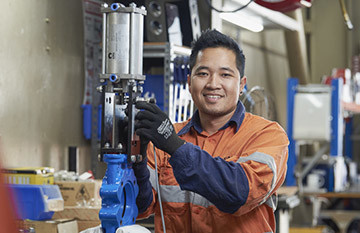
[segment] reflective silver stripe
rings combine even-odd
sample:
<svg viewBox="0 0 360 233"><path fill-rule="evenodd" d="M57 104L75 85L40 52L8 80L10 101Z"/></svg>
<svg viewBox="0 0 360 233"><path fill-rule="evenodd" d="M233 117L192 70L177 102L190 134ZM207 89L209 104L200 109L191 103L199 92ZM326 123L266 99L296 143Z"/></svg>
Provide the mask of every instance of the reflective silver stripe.
<svg viewBox="0 0 360 233"><path fill-rule="evenodd" d="M201 206L207 208L210 206L213 206L213 204L207 200L207 199L196 193L190 191L182 190L181 191L180 186L160 185L161 193L161 195L163 202L187 203L192 203L192 204ZM150 172L150 181L152 185L152 186L157 192L156 185L155 174L155 170L148 166L148 168Z"/></svg>
<svg viewBox="0 0 360 233"><path fill-rule="evenodd" d="M276 207L277 209L278 200L278 196L274 194L268 198L265 203L267 205L272 208L275 213Z"/></svg>
<svg viewBox="0 0 360 233"><path fill-rule="evenodd" d="M205 198L200 195L190 191L182 190L181 190L179 186L171 186L161 185L161 192L163 199L165 202L186 203L192 203L192 204L201 206L207 208L213 204L210 202Z"/></svg>
<svg viewBox="0 0 360 233"><path fill-rule="evenodd" d="M150 177L149 179L151 184L153 188L157 191L156 181L155 176L155 169L153 169L148 165L147 167L150 173Z"/></svg>
<svg viewBox="0 0 360 233"><path fill-rule="evenodd" d="M271 188L263 200L260 204L260 205L267 201L268 197L275 187L276 177L277 179L276 169L276 165L275 161L273 157L267 154L259 152L257 152L245 157L240 157L237 162L240 163L244 163L251 160L254 161L265 164L270 168L273 173L273 177L272 181Z"/></svg>

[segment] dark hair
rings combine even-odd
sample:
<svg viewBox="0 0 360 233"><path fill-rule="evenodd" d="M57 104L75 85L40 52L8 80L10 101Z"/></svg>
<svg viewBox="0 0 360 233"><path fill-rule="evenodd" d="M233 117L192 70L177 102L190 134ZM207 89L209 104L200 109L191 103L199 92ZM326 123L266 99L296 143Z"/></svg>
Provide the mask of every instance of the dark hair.
<svg viewBox="0 0 360 233"><path fill-rule="evenodd" d="M214 29L213 30L207 29L209 30L204 31L198 39L192 42L192 49L190 57L190 72L195 65L198 53L203 50L207 48L212 48L223 47L228 49L234 52L236 56L236 66L240 73L241 79L244 75L245 57L237 42L228 36L223 34L218 31Z"/></svg>

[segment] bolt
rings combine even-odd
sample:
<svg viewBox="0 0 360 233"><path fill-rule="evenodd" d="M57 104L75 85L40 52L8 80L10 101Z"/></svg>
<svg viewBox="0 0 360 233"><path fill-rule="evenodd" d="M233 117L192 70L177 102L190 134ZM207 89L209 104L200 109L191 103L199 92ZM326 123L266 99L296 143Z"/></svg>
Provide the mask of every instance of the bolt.
<svg viewBox="0 0 360 233"><path fill-rule="evenodd" d="M103 83L105 82L105 79L100 79L100 82Z"/></svg>
<svg viewBox="0 0 360 233"><path fill-rule="evenodd" d="M101 154L97 154L99 155L97 156L98 158L99 163L101 160Z"/></svg>
<svg viewBox="0 0 360 233"><path fill-rule="evenodd" d="M103 91L103 86L99 86L96 88L98 92L102 93Z"/></svg>
<svg viewBox="0 0 360 233"><path fill-rule="evenodd" d="M129 6L135 8L136 6L137 5L133 2L129 4Z"/></svg>
<svg viewBox="0 0 360 233"><path fill-rule="evenodd" d="M110 148L110 144L109 143L105 143L104 147L106 148Z"/></svg>
<svg viewBox="0 0 360 233"><path fill-rule="evenodd" d="M48 23L50 23L50 19L49 18L45 18L45 22Z"/></svg>
<svg viewBox="0 0 360 233"><path fill-rule="evenodd" d="M106 4L105 2L103 5L104 8L107 8L108 6L107 2Z"/></svg>
<svg viewBox="0 0 360 233"><path fill-rule="evenodd" d="M143 97L137 96L135 100L136 101L134 102L145 101L145 98Z"/></svg>
<svg viewBox="0 0 360 233"><path fill-rule="evenodd" d="M136 162L141 162L142 160L143 159L141 154L138 154L136 158Z"/></svg>
<svg viewBox="0 0 360 233"><path fill-rule="evenodd" d="M130 84L134 85L135 84L135 80L128 80L128 85L132 85Z"/></svg>
<svg viewBox="0 0 360 233"><path fill-rule="evenodd" d="M131 162L135 163L136 161L136 156L135 155L131 155L130 159L131 157Z"/></svg>
<svg viewBox="0 0 360 233"><path fill-rule="evenodd" d="M118 145L118 149L122 150L121 149L123 148L123 146L120 142Z"/></svg>

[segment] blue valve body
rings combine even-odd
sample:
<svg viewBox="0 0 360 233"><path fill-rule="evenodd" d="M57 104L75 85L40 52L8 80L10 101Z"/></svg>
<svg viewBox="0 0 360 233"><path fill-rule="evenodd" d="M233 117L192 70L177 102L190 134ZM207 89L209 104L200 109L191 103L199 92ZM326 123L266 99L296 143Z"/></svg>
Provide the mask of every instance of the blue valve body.
<svg viewBox="0 0 360 233"><path fill-rule="evenodd" d="M107 168L100 191L100 195L102 199L102 207L99 213L99 216L104 233L115 233L117 229L122 226L134 224L138 213L138 209L136 205L136 200L139 190L134 172L127 160L127 155L123 154L104 154L104 161L108 164Z"/></svg>

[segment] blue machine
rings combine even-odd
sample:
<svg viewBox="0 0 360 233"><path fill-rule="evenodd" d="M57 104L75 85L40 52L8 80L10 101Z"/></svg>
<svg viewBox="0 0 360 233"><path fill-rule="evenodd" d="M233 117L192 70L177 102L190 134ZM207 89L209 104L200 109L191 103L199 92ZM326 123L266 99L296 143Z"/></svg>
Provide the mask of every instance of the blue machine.
<svg viewBox="0 0 360 233"><path fill-rule="evenodd" d="M333 79L331 85L331 125L330 146L330 154L331 158L342 157L343 153L343 117L341 113L341 101L340 95L342 88L342 79ZM296 185L296 179L299 177L296 177L295 170L296 164L298 163L296 153L296 141L293 137L294 133L294 119L295 99L295 95L297 94L299 86L297 78L289 78L287 85L287 133L290 141L289 148L288 164L288 169L286 177L286 186L292 186ZM311 166L316 169L320 169L325 170L328 182L325 185L328 191L334 191L334 166L329 163L329 166L318 164L320 165L316 165L316 162L313 162ZM319 155L321 156L321 152Z"/></svg>

